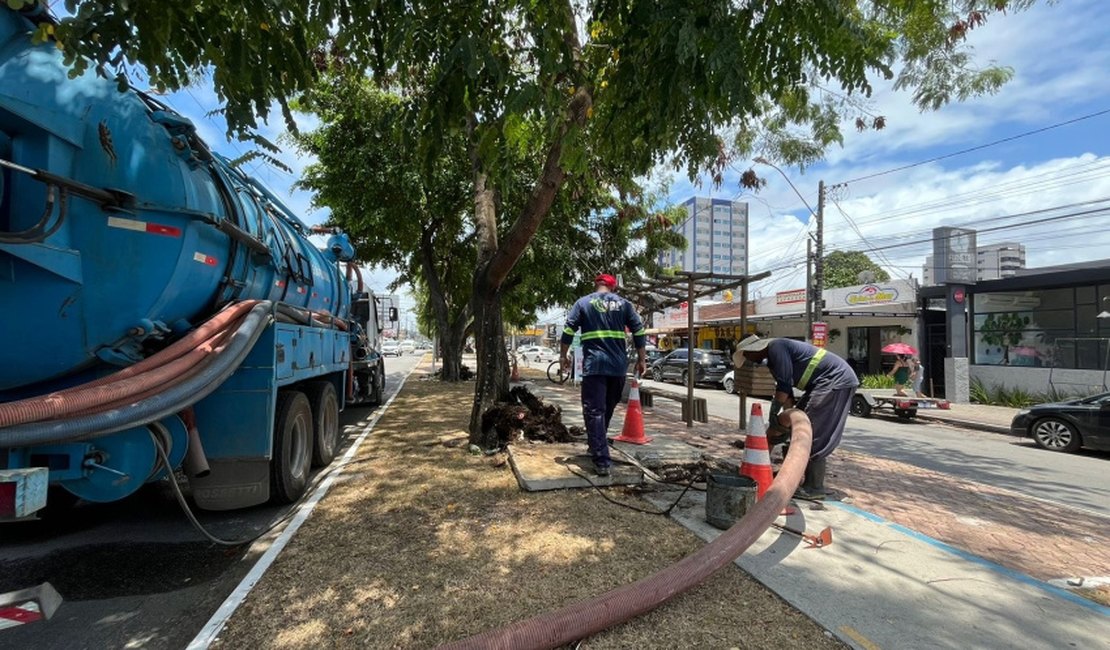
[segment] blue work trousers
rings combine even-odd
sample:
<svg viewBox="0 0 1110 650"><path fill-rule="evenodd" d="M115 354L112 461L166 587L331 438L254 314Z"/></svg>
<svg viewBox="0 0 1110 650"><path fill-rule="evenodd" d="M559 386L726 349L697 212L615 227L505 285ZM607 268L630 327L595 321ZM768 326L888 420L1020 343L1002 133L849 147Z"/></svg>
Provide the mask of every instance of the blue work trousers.
<svg viewBox="0 0 1110 650"><path fill-rule="evenodd" d="M611 463L607 442L607 431L616 406L620 401L626 376L588 375L582 379L581 396L589 449L593 461L597 467L609 467Z"/></svg>

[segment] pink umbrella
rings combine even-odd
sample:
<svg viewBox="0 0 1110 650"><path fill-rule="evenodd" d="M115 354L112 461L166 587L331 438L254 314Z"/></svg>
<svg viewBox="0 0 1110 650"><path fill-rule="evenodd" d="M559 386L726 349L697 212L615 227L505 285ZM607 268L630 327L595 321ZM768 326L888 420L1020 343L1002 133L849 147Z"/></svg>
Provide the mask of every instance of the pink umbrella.
<svg viewBox="0 0 1110 650"><path fill-rule="evenodd" d="M884 346L880 351L885 354L906 355L917 355L917 350L908 344L902 343L894 343Z"/></svg>

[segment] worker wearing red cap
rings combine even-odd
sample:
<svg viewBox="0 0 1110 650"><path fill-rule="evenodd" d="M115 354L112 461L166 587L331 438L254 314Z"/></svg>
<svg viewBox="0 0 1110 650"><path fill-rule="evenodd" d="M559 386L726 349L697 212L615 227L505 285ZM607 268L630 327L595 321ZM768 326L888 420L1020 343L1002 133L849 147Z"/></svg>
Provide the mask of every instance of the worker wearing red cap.
<svg viewBox="0 0 1110 650"><path fill-rule="evenodd" d="M571 309L561 339L561 362L565 370L570 367L569 348L576 331L580 330L584 359L581 395L589 449L598 476L609 476L611 463L607 442L607 431L615 408L621 397L627 371L626 332L631 332L638 355L636 371L639 376L646 371L646 333L641 319L630 302L614 293L618 283L612 275L602 274L595 277L595 292L579 299Z"/></svg>

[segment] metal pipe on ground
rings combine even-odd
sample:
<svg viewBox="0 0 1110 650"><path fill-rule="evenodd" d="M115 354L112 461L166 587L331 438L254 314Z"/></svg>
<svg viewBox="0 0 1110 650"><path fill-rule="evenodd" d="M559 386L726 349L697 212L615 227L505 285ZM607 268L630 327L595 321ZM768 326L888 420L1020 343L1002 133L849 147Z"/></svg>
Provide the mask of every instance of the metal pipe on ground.
<svg viewBox="0 0 1110 650"><path fill-rule="evenodd" d="M695 587L737 558L769 528L789 501L802 479L812 446L812 430L808 417L798 409L785 412L793 428L791 445L781 469L763 498L738 521L714 540L682 560L646 578L558 610L442 646L446 650L526 649L555 648L590 636L652 610L673 598Z"/></svg>

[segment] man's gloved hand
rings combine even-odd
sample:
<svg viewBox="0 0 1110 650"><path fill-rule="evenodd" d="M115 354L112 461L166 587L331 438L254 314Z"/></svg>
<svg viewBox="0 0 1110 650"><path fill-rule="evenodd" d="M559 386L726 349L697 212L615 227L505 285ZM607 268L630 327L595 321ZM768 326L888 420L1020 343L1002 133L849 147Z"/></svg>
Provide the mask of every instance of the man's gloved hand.
<svg viewBox="0 0 1110 650"><path fill-rule="evenodd" d="M792 434L792 427L783 425L776 419L768 425L766 433L768 439L769 447L789 440Z"/></svg>
<svg viewBox="0 0 1110 650"><path fill-rule="evenodd" d="M791 434L791 427L781 424L779 416L782 412L784 405L777 400L772 400L769 410L769 419L766 433L769 445L772 446L789 439Z"/></svg>

